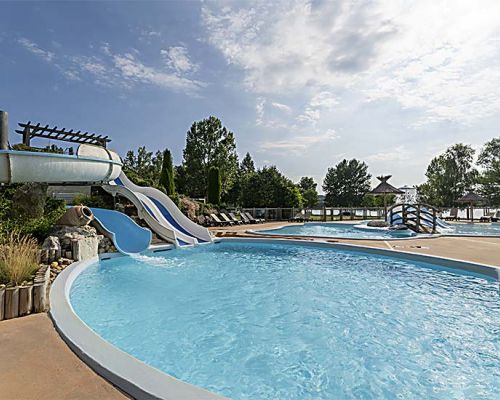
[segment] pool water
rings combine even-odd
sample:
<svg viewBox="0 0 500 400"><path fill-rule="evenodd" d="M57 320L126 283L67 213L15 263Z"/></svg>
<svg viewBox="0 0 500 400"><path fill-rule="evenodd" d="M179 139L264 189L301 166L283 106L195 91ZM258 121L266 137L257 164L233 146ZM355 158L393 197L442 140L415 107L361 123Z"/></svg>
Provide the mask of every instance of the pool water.
<svg viewBox="0 0 500 400"><path fill-rule="evenodd" d="M367 230L359 229L354 227L355 224L347 223L307 223L299 225L290 225L275 229L264 230L256 231L260 233L283 235L310 236L357 239L393 239L412 236L416 236L416 234L410 231L400 232L402 231L391 231ZM358 222L359 225L363 222Z"/></svg>
<svg viewBox="0 0 500 400"><path fill-rule="evenodd" d="M500 392L500 308L498 282L444 270L426 264L359 253L307 246L224 241L218 244L168 251L161 255L117 258L96 263L78 276L70 292L70 300L75 311L88 326L111 343L148 364L185 381L234 399L494 399Z"/></svg>
<svg viewBox="0 0 500 400"><path fill-rule="evenodd" d="M450 224L453 229L453 231L449 234L460 235L488 236L500 236L500 223L454 223Z"/></svg>

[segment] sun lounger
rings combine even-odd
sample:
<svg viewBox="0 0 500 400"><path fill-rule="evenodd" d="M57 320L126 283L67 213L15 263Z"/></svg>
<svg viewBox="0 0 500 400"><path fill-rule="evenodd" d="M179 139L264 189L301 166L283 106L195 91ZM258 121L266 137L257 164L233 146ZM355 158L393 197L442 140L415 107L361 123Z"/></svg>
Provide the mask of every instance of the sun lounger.
<svg viewBox="0 0 500 400"><path fill-rule="evenodd" d="M230 225L234 225L234 223L226 214L221 212L222 213L219 213L223 220L223 222L224 222Z"/></svg>
<svg viewBox="0 0 500 400"><path fill-rule="evenodd" d="M221 221L214 213L210 214L211 219L213 220L216 226L221 226L230 225L224 221Z"/></svg>
<svg viewBox="0 0 500 400"><path fill-rule="evenodd" d="M248 219L253 223L261 223L265 221L264 219L255 218L248 212L243 212L240 214L245 214Z"/></svg>
<svg viewBox="0 0 500 400"><path fill-rule="evenodd" d="M246 213L240 212L240 216L243 222L243 223L247 224L251 224L253 222L244 214Z"/></svg>
<svg viewBox="0 0 500 400"><path fill-rule="evenodd" d="M230 214L229 212L229 218L236 224L243 224L243 221L236 218L235 214L231 212Z"/></svg>

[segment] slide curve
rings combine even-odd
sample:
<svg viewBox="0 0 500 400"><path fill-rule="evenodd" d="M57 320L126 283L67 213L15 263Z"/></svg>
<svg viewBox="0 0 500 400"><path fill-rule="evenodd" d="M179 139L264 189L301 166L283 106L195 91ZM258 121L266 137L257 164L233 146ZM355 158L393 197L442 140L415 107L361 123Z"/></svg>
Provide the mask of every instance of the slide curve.
<svg viewBox="0 0 500 400"><path fill-rule="evenodd" d="M124 254L134 254L147 250L150 244L152 236L151 231L138 225L128 216L120 212L112 210L97 208L90 208L96 220L104 230L110 234L117 250Z"/></svg>
<svg viewBox="0 0 500 400"><path fill-rule="evenodd" d="M108 184L103 186L105 190L114 195L118 194L130 200L137 208L140 216L156 234L165 240L179 246L193 245L212 242L212 238L208 229L197 224L192 221L182 213L172 200L163 192L155 188L138 186L131 182L125 174L121 172L120 176Z"/></svg>

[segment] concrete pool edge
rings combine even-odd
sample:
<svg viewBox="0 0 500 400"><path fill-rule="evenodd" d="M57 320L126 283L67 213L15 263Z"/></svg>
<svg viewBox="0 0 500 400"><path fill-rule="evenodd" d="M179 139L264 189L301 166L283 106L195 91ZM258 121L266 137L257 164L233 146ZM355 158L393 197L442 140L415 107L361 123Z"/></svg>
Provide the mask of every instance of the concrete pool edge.
<svg viewBox="0 0 500 400"><path fill-rule="evenodd" d="M79 318L72 308L69 297L71 287L76 278L87 268L98 261L124 256L115 254L106 254L73 264L60 273L52 285L50 293L50 316L59 334L76 355L97 373L132 397L141 399L196 400L220 400L226 398L177 379L157 369L146 364L114 346L99 336ZM462 271L500 280L500 268L495 266L436 256L342 243L332 243L320 241L313 242L300 240L259 238L222 238L220 242L272 243L337 249L377 255L428 263L457 271ZM172 246L154 247L159 252Z"/></svg>
<svg viewBox="0 0 500 400"><path fill-rule="evenodd" d="M137 399L196 400L222 400L226 398L201 388L179 380L157 369L146 364L109 343L98 335L79 318L72 308L69 298L70 289L75 279L87 268L100 260L114 258L123 256L114 254L102 254L101 257L95 257L91 259L74 263L58 275L51 288L49 296L50 302L50 308L49 315L52 320L57 331L61 337L76 355L98 374L129 395Z"/></svg>

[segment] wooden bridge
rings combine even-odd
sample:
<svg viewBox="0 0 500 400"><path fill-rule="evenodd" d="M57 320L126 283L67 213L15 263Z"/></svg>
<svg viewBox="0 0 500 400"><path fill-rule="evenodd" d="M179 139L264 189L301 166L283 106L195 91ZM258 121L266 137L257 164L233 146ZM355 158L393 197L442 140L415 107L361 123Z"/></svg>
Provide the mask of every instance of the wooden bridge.
<svg viewBox="0 0 500 400"><path fill-rule="evenodd" d="M387 212L387 221L391 224L403 224L417 233L422 233L433 234L437 233L438 211L435 207L423 203L405 204L400 203L389 208Z"/></svg>

